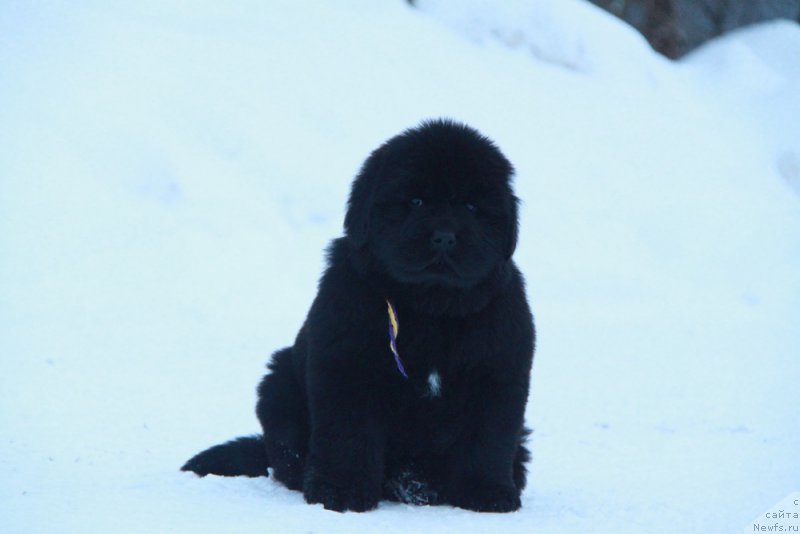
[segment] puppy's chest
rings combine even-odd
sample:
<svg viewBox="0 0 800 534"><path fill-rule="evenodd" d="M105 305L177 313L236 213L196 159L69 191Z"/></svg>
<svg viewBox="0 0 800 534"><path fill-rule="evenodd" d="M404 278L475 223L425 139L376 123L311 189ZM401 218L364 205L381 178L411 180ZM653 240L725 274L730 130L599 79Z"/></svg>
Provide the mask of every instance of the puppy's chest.
<svg viewBox="0 0 800 534"><path fill-rule="evenodd" d="M414 318L405 322L403 331L397 340L398 352L409 378L409 384L418 397L434 400L452 397L464 374L465 351L464 340L459 325L443 320L427 321Z"/></svg>

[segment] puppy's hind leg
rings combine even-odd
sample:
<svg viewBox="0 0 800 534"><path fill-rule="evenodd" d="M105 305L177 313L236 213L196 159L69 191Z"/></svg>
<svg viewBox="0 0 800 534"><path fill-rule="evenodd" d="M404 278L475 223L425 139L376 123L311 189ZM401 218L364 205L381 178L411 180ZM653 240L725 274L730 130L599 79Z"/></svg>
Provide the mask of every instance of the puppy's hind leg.
<svg viewBox="0 0 800 534"><path fill-rule="evenodd" d="M303 470L308 450L309 432L309 419L305 391L295 374L292 359L292 348L286 348L275 353L269 367L271 372L264 377L258 389L258 401L256 412L264 432L264 444L275 478L292 490L301 490L303 483Z"/></svg>
<svg viewBox="0 0 800 534"><path fill-rule="evenodd" d="M526 466L530 461L531 455L526 445L527 440L531 433L531 429L523 428L520 438L520 442L518 446L513 465L513 479L517 488L521 491L525 488L527 480L527 475L528 471Z"/></svg>

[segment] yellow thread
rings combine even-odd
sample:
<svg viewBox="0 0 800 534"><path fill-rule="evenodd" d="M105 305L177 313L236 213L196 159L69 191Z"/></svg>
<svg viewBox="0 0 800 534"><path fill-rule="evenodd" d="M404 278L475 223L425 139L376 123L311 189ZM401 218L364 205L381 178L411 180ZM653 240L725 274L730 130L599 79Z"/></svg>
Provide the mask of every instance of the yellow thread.
<svg viewBox="0 0 800 534"><path fill-rule="evenodd" d="M391 304L387 299L387 304L389 317L391 322L395 338L397 338L399 332L399 328L395 313Z"/></svg>

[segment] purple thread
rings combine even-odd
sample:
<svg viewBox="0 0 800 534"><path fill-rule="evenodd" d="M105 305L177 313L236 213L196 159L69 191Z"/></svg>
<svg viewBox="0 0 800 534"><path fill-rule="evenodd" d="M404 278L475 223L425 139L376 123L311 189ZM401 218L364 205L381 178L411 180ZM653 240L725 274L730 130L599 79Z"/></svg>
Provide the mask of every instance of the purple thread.
<svg viewBox="0 0 800 534"><path fill-rule="evenodd" d="M391 316L389 318L389 326L390 346L398 369L405 379L409 378L405 370L401 360L397 349L396 340L396 335L393 326ZM399 322L395 311L395 321ZM391 310L394 311L393 305Z"/></svg>

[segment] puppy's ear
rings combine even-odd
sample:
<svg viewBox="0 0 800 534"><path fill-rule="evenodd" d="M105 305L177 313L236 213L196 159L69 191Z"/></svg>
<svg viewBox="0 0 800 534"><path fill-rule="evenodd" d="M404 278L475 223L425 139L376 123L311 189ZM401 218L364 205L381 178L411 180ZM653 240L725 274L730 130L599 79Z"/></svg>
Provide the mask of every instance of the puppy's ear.
<svg viewBox="0 0 800 534"><path fill-rule="evenodd" d="M507 217L505 232L506 240L504 250L506 260L510 260L514 253L517 245L519 229L518 209L519 199L514 195L512 186L515 174L515 170L513 166L503 154L493 145L496 151L497 157L494 163L496 169L504 178L505 185L507 192L505 196L507 200L507 205L506 209Z"/></svg>
<svg viewBox="0 0 800 534"><path fill-rule="evenodd" d="M519 199L511 193L509 196L509 213L507 239L505 254L507 261L511 258L516 248L517 244L519 227L518 214L518 209Z"/></svg>
<svg viewBox="0 0 800 534"><path fill-rule="evenodd" d="M386 150L385 145L372 152L363 165L352 186L344 222L345 234L356 248L361 248L368 242L370 213L373 202L374 190L383 166Z"/></svg>

